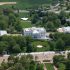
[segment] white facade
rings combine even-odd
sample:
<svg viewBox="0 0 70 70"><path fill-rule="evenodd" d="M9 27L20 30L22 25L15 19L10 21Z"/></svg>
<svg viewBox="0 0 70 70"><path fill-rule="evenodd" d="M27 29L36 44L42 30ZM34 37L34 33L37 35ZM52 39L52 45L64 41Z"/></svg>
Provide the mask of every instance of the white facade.
<svg viewBox="0 0 70 70"><path fill-rule="evenodd" d="M46 30L43 28L39 28L33 27L31 28L27 28L23 29L24 36L30 36L35 39L46 39Z"/></svg>
<svg viewBox="0 0 70 70"><path fill-rule="evenodd" d="M7 35L7 31L1 30L0 31L0 36L5 35Z"/></svg>
<svg viewBox="0 0 70 70"><path fill-rule="evenodd" d="M58 28L57 30L58 32L69 33L70 33L70 26L66 27Z"/></svg>

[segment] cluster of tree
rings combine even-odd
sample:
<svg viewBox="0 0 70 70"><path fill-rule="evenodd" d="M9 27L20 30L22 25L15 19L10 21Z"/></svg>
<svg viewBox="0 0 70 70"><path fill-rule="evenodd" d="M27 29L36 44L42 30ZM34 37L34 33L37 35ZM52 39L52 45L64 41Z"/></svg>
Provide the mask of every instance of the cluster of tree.
<svg viewBox="0 0 70 70"><path fill-rule="evenodd" d="M30 37L18 36L0 36L0 54L7 54L5 53L11 54L23 52L34 52L38 51L38 47L37 49L36 45L33 44L33 42L37 42L35 40ZM43 50L45 51L50 50L50 48L49 44L45 44L49 42L45 41L41 41L43 42L42 46L43 44ZM44 42L45 42L45 43L44 44ZM41 49L42 49L42 48L41 47ZM41 50L40 49L40 51L41 51Z"/></svg>
<svg viewBox="0 0 70 70"><path fill-rule="evenodd" d="M2 12L0 12L0 30L6 30L11 33L16 32L22 31L20 30L23 28L21 28L19 16L18 14L14 13L13 9L2 9L4 10L1 9Z"/></svg>
<svg viewBox="0 0 70 70"><path fill-rule="evenodd" d="M26 52L31 52L35 49L32 47L31 41L32 41L31 37L17 36L0 36L0 54L2 54L4 52L13 53Z"/></svg>
<svg viewBox="0 0 70 70"><path fill-rule="evenodd" d="M35 52L39 49L32 43L36 41L30 37L18 36L0 36L0 54L1 54L5 52L10 53L14 53L27 52ZM52 40L50 41L42 41L43 43L43 50L45 51L49 50L50 52L50 50L53 51L53 50L56 51L69 50L70 50L70 34L56 33L54 34L50 34L50 36ZM45 42L45 43L44 44L44 42ZM47 43L49 44L46 44ZM42 48L41 47L41 49L42 49ZM44 49L45 49L46 50L44 50Z"/></svg>
<svg viewBox="0 0 70 70"><path fill-rule="evenodd" d="M39 62L36 62L34 61L32 56L30 55L25 55L21 56L19 59L19 57L9 56L8 61L8 62L3 61L1 64L0 69L1 70L44 70L43 67L43 65L38 63Z"/></svg>
<svg viewBox="0 0 70 70"><path fill-rule="evenodd" d="M37 26L46 27L44 28L48 31L56 31L56 28L63 26L70 26L70 22L66 22L66 17L67 19L70 15L70 14L67 14L63 11L60 12L60 14L56 14L52 12L50 12L39 10L31 10L30 13L30 15L32 23L33 24Z"/></svg>
<svg viewBox="0 0 70 70"><path fill-rule="evenodd" d="M62 55L56 56L54 56L53 60L54 64L58 69L59 70L70 70L70 54L69 52L67 59L63 56Z"/></svg>
<svg viewBox="0 0 70 70"><path fill-rule="evenodd" d="M50 34L50 36L52 39L53 40L49 42L51 47L51 50L70 50L70 34L61 33L57 33L57 32L53 34Z"/></svg>

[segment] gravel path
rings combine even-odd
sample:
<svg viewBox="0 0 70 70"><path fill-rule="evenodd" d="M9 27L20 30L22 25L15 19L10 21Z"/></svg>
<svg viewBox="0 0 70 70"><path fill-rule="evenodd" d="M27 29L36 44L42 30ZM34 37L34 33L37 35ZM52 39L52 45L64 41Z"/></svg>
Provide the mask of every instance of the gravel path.
<svg viewBox="0 0 70 70"><path fill-rule="evenodd" d="M54 70L59 70L55 67L54 65Z"/></svg>
<svg viewBox="0 0 70 70"><path fill-rule="evenodd" d="M0 5L7 5L10 4L8 5L12 4L16 4L18 2L0 2Z"/></svg>
<svg viewBox="0 0 70 70"><path fill-rule="evenodd" d="M44 65L44 70L47 70L45 63Z"/></svg>

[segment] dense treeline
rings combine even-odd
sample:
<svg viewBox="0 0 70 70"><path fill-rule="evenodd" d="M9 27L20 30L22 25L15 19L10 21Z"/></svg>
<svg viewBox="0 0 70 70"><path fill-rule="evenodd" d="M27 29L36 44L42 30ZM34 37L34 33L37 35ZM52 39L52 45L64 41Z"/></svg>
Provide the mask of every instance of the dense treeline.
<svg viewBox="0 0 70 70"><path fill-rule="evenodd" d="M59 70L70 70L70 52L67 57L66 59L65 57L61 55L57 56L54 56L53 60L54 64L58 69Z"/></svg>
<svg viewBox="0 0 70 70"><path fill-rule="evenodd" d="M44 70L43 65L44 64L39 64L39 63L34 61L32 56L30 55L25 55L23 56L19 57L21 58L17 57L11 56L8 58L8 62L4 62L4 61L1 63L0 70Z"/></svg>
<svg viewBox="0 0 70 70"><path fill-rule="evenodd" d="M52 34L50 34L50 38L51 37L53 41L50 42L51 48L53 50L70 50L70 34L62 33L57 33L59 32Z"/></svg>
<svg viewBox="0 0 70 70"><path fill-rule="evenodd" d="M6 30L10 33L15 33L21 31L22 27L21 28L19 16L16 12L15 14L12 8L10 9L1 9L0 16L0 30Z"/></svg>
<svg viewBox="0 0 70 70"><path fill-rule="evenodd" d="M48 31L56 31L57 28L64 26L70 26L70 22L66 22L66 19L70 17L70 14L68 13L64 13L66 12L62 11L58 14L56 14L52 12L42 11L41 9L39 10L34 10L30 11L30 15L32 23L33 24L37 26L44 27L46 27L44 28Z"/></svg>
<svg viewBox="0 0 70 70"><path fill-rule="evenodd" d="M40 49L40 53L42 51L57 51L55 50L59 51L66 50L70 50L70 34L58 33L53 33L55 34L50 34L50 38L53 40L49 41L39 40L40 41L32 39L31 37L17 36L0 36L0 54L2 54L4 52L10 53L14 53L27 52L36 52L37 51L38 53L39 49ZM37 45L41 45L44 47L40 48L38 48Z"/></svg>
<svg viewBox="0 0 70 70"><path fill-rule="evenodd" d="M9 53L18 53L23 51L24 52L31 52L33 50L32 47L31 42L31 38L30 37L26 37L26 38L23 36L1 36L0 39L0 53L4 53L2 52L5 51Z"/></svg>
<svg viewBox="0 0 70 70"><path fill-rule="evenodd" d="M50 47L47 41L39 40L40 41L37 40L32 39L31 37L17 36L0 36L0 54L4 53L5 52L10 53L8 54L13 53L27 52L34 52L39 51L37 47L37 42L38 41L40 43L38 45L41 45L42 43L43 48L38 48L41 49L40 52L43 51L51 50L50 49Z"/></svg>

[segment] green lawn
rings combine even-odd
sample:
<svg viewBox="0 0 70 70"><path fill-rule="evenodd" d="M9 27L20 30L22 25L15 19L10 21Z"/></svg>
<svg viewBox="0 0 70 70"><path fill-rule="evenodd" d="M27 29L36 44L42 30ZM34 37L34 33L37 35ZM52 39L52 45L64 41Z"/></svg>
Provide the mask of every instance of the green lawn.
<svg viewBox="0 0 70 70"><path fill-rule="evenodd" d="M54 70L53 64L49 63L46 64L47 70Z"/></svg>
<svg viewBox="0 0 70 70"><path fill-rule="evenodd" d="M25 17L29 17L29 13L19 13L19 17L21 18Z"/></svg>
<svg viewBox="0 0 70 70"><path fill-rule="evenodd" d="M32 26L31 22L27 21L23 21L22 19L21 24L22 28L25 28L32 27Z"/></svg>
<svg viewBox="0 0 70 70"><path fill-rule="evenodd" d="M30 8L38 8L36 7L40 6L44 4L48 4L52 2L52 0L0 0L0 2L7 2L5 1L9 2L13 2L13 1L18 3L14 6L17 8L23 9ZM5 7L4 5L3 7Z"/></svg>
<svg viewBox="0 0 70 70"><path fill-rule="evenodd" d="M32 44L36 49L37 52L47 51L50 50L50 47L47 41L35 40L32 42ZM36 47L39 45L42 45L44 47L40 48Z"/></svg>

